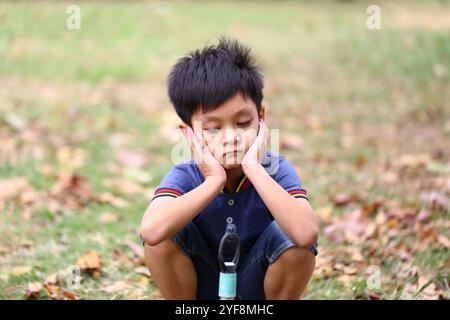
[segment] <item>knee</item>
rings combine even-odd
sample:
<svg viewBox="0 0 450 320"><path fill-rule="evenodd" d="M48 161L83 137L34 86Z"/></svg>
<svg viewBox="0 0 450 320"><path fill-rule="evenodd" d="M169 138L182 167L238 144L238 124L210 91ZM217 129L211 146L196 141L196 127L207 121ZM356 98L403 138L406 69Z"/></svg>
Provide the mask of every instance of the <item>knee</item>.
<svg viewBox="0 0 450 320"><path fill-rule="evenodd" d="M165 240L154 246L151 246L147 244L146 243L144 249L145 257L158 257L162 258L172 256L178 252L179 250L175 242L172 238L169 238Z"/></svg>
<svg viewBox="0 0 450 320"><path fill-rule="evenodd" d="M288 265L295 265L304 264L306 263L311 264L311 263L315 264L315 255L309 249L297 247L298 246L294 246L289 248L282 253L281 254L278 258L277 260L280 260L281 264Z"/></svg>

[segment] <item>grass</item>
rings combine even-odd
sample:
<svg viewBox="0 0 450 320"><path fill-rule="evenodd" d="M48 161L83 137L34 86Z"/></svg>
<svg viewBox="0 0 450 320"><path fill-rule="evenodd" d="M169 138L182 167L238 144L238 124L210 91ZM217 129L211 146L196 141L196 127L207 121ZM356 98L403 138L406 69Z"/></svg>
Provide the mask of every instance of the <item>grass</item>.
<svg viewBox="0 0 450 320"><path fill-rule="evenodd" d="M138 243L137 230L151 191L170 168L171 141L163 124L174 124L171 107L166 96L165 78L174 62L188 51L215 42L215 36L221 34L235 36L252 47L263 67L266 81L265 97L269 105L269 123L301 137L305 143L301 150L281 150L300 170L315 209L332 206L335 217L346 217L349 208L335 208L330 198L344 189L362 194L365 203L384 198L403 206L407 204L406 195L418 203L420 191L441 186L437 181L448 176L450 130L446 129L449 117L450 43L449 26L441 16L450 14L447 1L380 3L382 11L382 31L369 31L365 26L367 2L337 1L276 2L272 1L238 2L81 2L82 21L81 30L66 30L66 3L46 1L38 4L31 2L1 2L0 10L0 83L6 90L0 90L0 142L5 146L13 140L13 150L0 157L0 179L23 176L43 196L58 182L58 173L69 169L86 178L95 193L109 192L128 202L125 207L92 201L82 208L53 210L47 198L27 207L11 200L0 207L0 299L22 299L26 283L44 280L48 275L76 264L77 258L88 250L97 250L103 258L105 274L99 279L85 278L76 292L84 299L159 298L152 281L139 287L139 296L127 291L107 292L101 285L138 279L137 264L118 263L114 252L120 252L129 260L136 259L125 243L131 241ZM360 272L350 280L344 282L333 276L313 279L306 299L367 299L366 276ZM394 166L400 155L424 153L432 155L444 153L435 163L435 171L385 184L380 178L385 161ZM418 250L411 262L425 273L447 279L448 251L436 248ZM396 284L394 260L381 265L389 280L379 293L386 298L402 298L402 289ZM117 153L124 149L143 152L149 161L137 171L123 166L117 159ZM110 178L136 181L144 190L138 194L127 194L108 184ZM322 236L319 246L339 262L333 251L343 249ZM99 219L104 212L115 212L118 221L102 224ZM31 271L14 277L13 268L30 265ZM448 221L448 212L436 212L431 221ZM362 159L365 164L358 170L354 164ZM44 167L51 167L55 174L45 174ZM71 153L66 157L61 150L65 145ZM370 248L361 247L365 256L370 256ZM77 164L75 157L81 154L82 160ZM397 241L407 240L399 233Z"/></svg>

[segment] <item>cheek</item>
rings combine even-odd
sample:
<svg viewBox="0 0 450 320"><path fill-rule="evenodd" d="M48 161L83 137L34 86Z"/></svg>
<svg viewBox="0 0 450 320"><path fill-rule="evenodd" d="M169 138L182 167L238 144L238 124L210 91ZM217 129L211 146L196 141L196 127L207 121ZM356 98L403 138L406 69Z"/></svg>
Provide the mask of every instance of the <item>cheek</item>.
<svg viewBox="0 0 450 320"><path fill-rule="evenodd" d="M257 136L257 128L252 128L242 132L241 139L241 146L247 151L251 145L252 145L255 140Z"/></svg>
<svg viewBox="0 0 450 320"><path fill-rule="evenodd" d="M221 142L220 140L220 136L218 135L211 135L205 134L204 137L206 142L211 153L214 155L216 154Z"/></svg>

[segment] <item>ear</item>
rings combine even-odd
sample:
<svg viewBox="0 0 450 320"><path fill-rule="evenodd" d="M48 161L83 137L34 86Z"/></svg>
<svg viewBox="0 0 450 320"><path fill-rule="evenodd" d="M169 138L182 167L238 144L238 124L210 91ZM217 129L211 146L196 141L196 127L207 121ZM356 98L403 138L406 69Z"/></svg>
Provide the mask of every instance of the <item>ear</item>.
<svg viewBox="0 0 450 320"><path fill-rule="evenodd" d="M266 118L267 108L265 104L261 104L261 107L258 115L260 119L265 120Z"/></svg>
<svg viewBox="0 0 450 320"><path fill-rule="evenodd" d="M183 122L179 124L178 127L182 132L184 134L186 134L186 131L188 127L189 126L185 123Z"/></svg>

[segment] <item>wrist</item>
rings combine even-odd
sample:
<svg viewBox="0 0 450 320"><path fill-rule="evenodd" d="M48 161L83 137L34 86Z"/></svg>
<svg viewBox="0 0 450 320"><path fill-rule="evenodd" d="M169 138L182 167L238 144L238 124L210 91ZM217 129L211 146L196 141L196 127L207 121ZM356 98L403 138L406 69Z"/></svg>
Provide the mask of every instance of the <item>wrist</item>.
<svg viewBox="0 0 450 320"><path fill-rule="evenodd" d="M224 179L220 177L212 176L208 176L207 178L206 176L204 183L209 185L216 193L219 193L224 187L226 183L226 179Z"/></svg>
<svg viewBox="0 0 450 320"><path fill-rule="evenodd" d="M242 165L242 169L244 173L250 180L255 177L259 176L257 175L262 175L267 174L267 173L261 163L257 163L255 164L244 164Z"/></svg>

